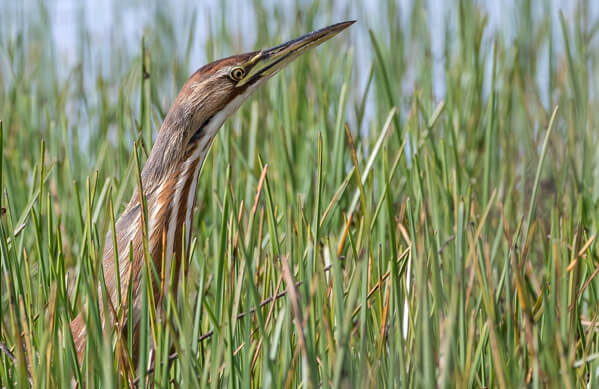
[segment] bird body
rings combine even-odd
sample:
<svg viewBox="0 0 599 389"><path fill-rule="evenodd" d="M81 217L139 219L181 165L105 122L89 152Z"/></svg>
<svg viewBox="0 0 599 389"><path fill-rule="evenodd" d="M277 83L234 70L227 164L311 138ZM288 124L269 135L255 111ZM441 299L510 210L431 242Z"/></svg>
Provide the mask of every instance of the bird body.
<svg viewBox="0 0 599 389"><path fill-rule="evenodd" d="M141 173L141 187L137 187L124 211L116 223L116 239L109 233L105 240L102 268L110 305L114 308L126 309L131 306L133 332L135 337L141 316L141 290L144 261L144 235L140 190L143 194L147 207L147 238L149 254L158 273L165 275L162 282L152 281L152 288L155 301L150 303L160 306L162 297L176 290L176 283L170 291L168 280L179 276L184 252L183 242L189 242L199 174L214 138L222 125L260 85L305 51L329 39L354 22L336 24L267 50L257 51L225 58L206 65L194 73L184 85L167 114ZM83 360L87 336L84 314L80 313L71 323L71 330L79 362ZM118 317L101 312L102 325L105 331L120 321ZM131 288L131 303L126 299ZM122 315L121 321L126 320L127 315ZM122 330L125 323L118 323ZM176 274L169 274L172 268Z"/></svg>

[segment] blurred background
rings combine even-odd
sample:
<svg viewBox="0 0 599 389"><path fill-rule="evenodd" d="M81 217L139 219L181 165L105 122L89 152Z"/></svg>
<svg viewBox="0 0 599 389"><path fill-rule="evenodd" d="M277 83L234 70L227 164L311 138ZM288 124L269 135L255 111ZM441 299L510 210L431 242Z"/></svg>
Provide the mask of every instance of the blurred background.
<svg viewBox="0 0 599 389"><path fill-rule="evenodd" d="M261 48L256 42L270 41L272 45L295 36L339 21L353 19L358 21L346 35L348 44L356 53L353 75L356 87L352 91L365 86L373 59L369 30L387 47L396 39L401 39L403 52L391 52L401 66L401 77L395 77L398 98L407 104L416 86L417 75L424 62L431 58L432 93L437 100L445 99L445 50L457 50L458 41L450 38L459 31L460 1L430 0L361 1L255 0L195 1L191 0L163 1L118 0L88 1L71 0L23 1L0 0L0 40L24 47L31 56L12 59L0 54L0 82L6 88L18 67L28 72L36 71L55 72L60 80L80 73L80 87L88 91L99 78L116 80L128 71L132 60L140 56L140 41L144 35L154 56L153 61L163 69L167 64L177 62L176 72L164 71L157 80L164 85L160 89L160 98L166 108L185 78L202 65L216 58ZM472 2L478 9L479 16L486 19L486 27L482 39L482 57L486 63L484 85L487 94L490 81L492 41L500 38L506 46L513 44L535 46L535 74L543 104L548 108L550 104L548 85L550 52L558 60L563 57L564 39L558 27L560 11L568 19L579 17L590 22L599 16L599 2L559 0L525 1L512 0L492 1L477 0ZM548 40L541 38L537 27L551 28ZM418 38L420 30L429 35L428 47ZM32 88L47 88L41 76ZM366 117L373 115L372 105L366 105ZM80 125L89 132L88 123L83 121ZM85 98L93 100L95 96L91 93Z"/></svg>

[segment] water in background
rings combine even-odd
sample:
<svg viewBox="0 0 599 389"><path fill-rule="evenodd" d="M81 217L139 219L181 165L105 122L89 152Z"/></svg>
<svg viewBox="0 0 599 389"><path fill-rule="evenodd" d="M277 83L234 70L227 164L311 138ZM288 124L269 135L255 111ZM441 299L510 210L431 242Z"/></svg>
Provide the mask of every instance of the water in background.
<svg viewBox="0 0 599 389"><path fill-rule="evenodd" d="M175 44L172 55L183 55L190 33L191 17L195 14L197 22L193 31L194 43L189 52L187 75L208 61L207 52L211 37L218 36L223 20L232 36L237 37L236 46L228 51L219 51L223 45L218 45L213 54L214 58L259 48L254 45L258 31L286 39L295 37L292 31L297 16L294 12L305 0L264 1L264 8L276 15L272 26L256 26L254 2L244 0L211 1L183 0L168 3L163 1L117 0L90 1L72 0L50 0L43 2L36 0L0 0L0 37L2 41L13 40L20 34L27 45L29 28L44 24L51 31L53 47L49 48L60 77L67 77L75 66L83 66L85 88L92 88L100 71L104 77L123 71L139 53L142 36L154 27L157 19L166 18L170 23ZM327 2L326 12L318 12L313 25L321 26L352 18L358 21L343 38L355 49L355 81L362 91L373 59L368 30L372 29L383 41L389 27L377 0L358 2ZM458 8L454 2L441 0L428 0L426 12L432 40L433 72L433 93L438 100L443 99L445 92L443 55L445 30L454 28ZM488 31L499 31L509 43L517 32L513 24L518 17L516 4L519 0L479 1L489 20ZM534 11L539 13L550 8L553 26L559 26L559 13L561 9L567 18L573 17L577 2L566 0L533 1ZM399 15L397 23L408 28L410 23L408 10L411 6L411 0L398 0ZM557 27L553 29L555 53L560 53L563 47L562 35ZM599 1L590 1L590 20L599 16ZM409 96L413 86L408 77L401 86L403 94ZM542 70L548 63L546 58L539 61L539 78L546 79L547 71ZM539 82L544 104L549 105L548 92L543 90L544 83ZM0 69L6 69L4 52L0 49ZM170 102L175 92L170 91L163 97ZM115 62L115 51L118 47L119 53ZM87 42L86 47L82 47L81 41Z"/></svg>

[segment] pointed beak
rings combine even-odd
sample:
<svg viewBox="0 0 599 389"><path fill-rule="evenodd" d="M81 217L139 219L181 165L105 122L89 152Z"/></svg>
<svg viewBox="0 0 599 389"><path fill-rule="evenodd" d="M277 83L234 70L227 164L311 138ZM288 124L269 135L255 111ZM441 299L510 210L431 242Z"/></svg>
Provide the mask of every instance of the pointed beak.
<svg viewBox="0 0 599 389"><path fill-rule="evenodd" d="M254 84L262 80L268 79L305 52L313 48L330 39L354 23L356 20L338 23L307 34L295 39L266 50L262 50L242 65L246 70L246 75L235 85L239 87L250 84Z"/></svg>

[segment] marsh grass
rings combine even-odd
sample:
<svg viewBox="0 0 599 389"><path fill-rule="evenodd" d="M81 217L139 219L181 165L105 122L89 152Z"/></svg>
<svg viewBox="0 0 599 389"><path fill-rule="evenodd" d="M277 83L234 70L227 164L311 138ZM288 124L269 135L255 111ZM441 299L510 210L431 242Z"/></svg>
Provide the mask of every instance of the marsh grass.
<svg viewBox="0 0 599 389"><path fill-rule="evenodd" d="M140 169L172 98L188 74L190 53L199 14L193 14L177 29L167 13L157 13L134 57L125 57L116 41L110 70L90 76L79 66L60 77L43 2L39 5L43 21L16 35L0 35L0 87L1 288L0 307L0 387L69 387L72 378L91 387L168 386L174 381L182 387L571 387L596 386L599 350L597 335L599 289L596 238L598 222L597 139L597 20L589 20L588 2L580 1L574 13L554 24L552 4L538 11L529 0L517 5L513 39L488 27L484 9L472 1L456 1L444 39L442 78L434 79L431 32L426 12L417 0L408 11L409 24L401 25L398 5L391 1L382 4L380 25L365 25L355 13L329 19L359 19L354 29L305 56L263 88L226 123L216 139L201 174L189 259L176 295L164 300L164 320L156 311L148 284L157 274L151 265L145 266L140 365L130 364L131 344L99 329L99 304L104 304L100 259L105 238L138 182ZM332 13L332 4L298 3L293 13L299 19L277 36L258 31L254 47L267 47L318 27L316 15ZM242 47L223 17L206 44L206 58L213 59ZM88 344L85 364L77 365L69 329L69 321L87 306ZM284 24L284 16L254 1L255 25ZM82 63L94 52L93 44L83 34L79 43ZM368 43L361 53L351 48L353 37ZM442 99L437 94L438 83L444 83Z"/></svg>

